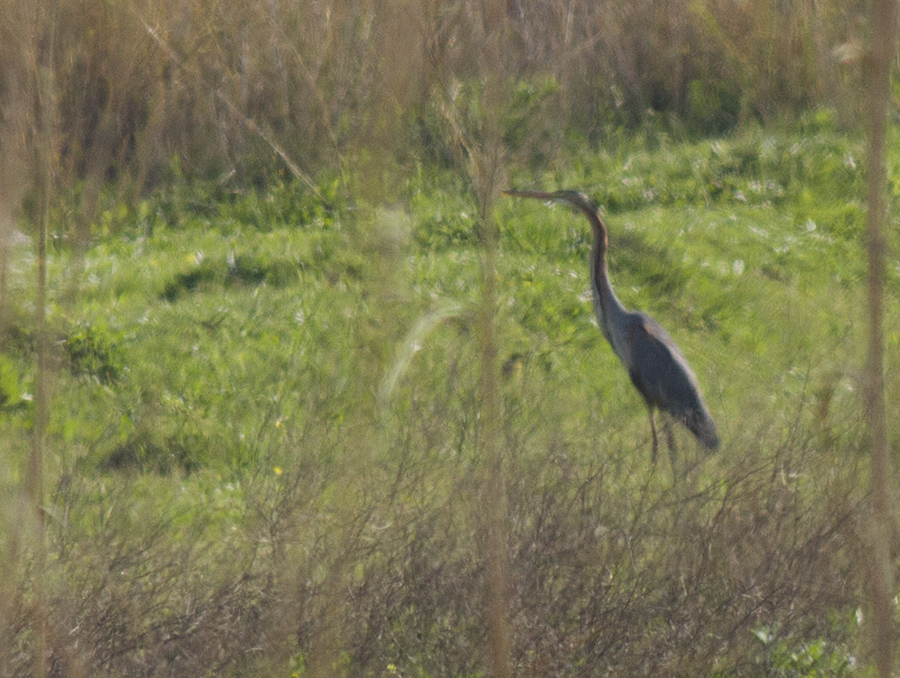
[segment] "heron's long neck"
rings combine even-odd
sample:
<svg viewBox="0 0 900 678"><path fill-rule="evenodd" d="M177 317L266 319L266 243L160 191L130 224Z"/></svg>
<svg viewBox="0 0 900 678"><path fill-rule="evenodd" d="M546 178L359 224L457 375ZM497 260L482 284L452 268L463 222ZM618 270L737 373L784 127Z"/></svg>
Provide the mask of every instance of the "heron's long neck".
<svg viewBox="0 0 900 678"><path fill-rule="evenodd" d="M591 278L595 310L601 330L617 354L620 347L616 345L612 328L628 313L614 293L609 280L607 262L608 236L606 225L596 213L587 215L592 227L594 238L591 261Z"/></svg>

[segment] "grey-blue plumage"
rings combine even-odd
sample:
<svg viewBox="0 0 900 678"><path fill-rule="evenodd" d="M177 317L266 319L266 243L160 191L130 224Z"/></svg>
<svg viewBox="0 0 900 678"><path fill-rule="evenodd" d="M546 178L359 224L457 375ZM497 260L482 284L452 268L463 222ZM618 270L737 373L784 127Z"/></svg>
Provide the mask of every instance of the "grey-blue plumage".
<svg viewBox="0 0 900 678"><path fill-rule="evenodd" d="M626 310L612 291L607 268L608 230L594 203L581 192L568 190L552 192L507 190L507 195L568 203L583 213L591 224L594 236L591 260L591 278L595 312L602 332L628 371L632 382L644 399L649 412L653 445L653 460L656 460L658 444L654 414L656 409L663 411L688 428L706 449L713 451L720 447L720 441L715 424L703 400L698 381L681 351L663 327L647 314ZM674 466L674 442L667 427L668 440Z"/></svg>
<svg viewBox="0 0 900 678"><path fill-rule="evenodd" d="M680 350L668 334L655 320L643 313L630 313L628 335L632 350L632 358L628 370L630 378L647 403L648 407L663 410L685 425L707 449L714 450L719 449L720 443L715 425L703 401L697 379Z"/></svg>

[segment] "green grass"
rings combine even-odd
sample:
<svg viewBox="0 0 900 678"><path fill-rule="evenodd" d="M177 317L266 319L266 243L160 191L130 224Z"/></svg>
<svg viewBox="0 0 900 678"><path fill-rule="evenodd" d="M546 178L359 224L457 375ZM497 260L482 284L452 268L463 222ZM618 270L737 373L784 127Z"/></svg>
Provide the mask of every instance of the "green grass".
<svg viewBox="0 0 900 678"><path fill-rule="evenodd" d="M342 202L339 185L326 184L318 197L292 185L238 197L202 187L175 187L132 208L110 208L82 261L62 245L52 252L49 319L56 345L47 469L54 592L62 602L56 644L101 673L136 672L150 665L240 675L305 675L326 664L338 675L484 676L476 529L479 456L478 352L473 321L480 287L475 208L454 177L423 170L409 186L403 210ZM645 407L594 323L587 274L589 231L580 217L562 208L504 198L497 206L501 235L498 314L511 530L515 656L519 670L595 676L601 665L611 674L756 675L775 665L780 675L847 675L859 640L852 618L858 589L851 507L862 496L858 383L864 337L861 150L855 141L819 128L778 132L751 130L736 138L689 144L632 144L578 157L542 176L515 176L515 185L583 189L599 200L609 215L612 281L623 304L652 313L679 343L698 375L723 440L723 451L695 468L688 489L673 484L664 462L652 469ZM0 479L9 508L26 469L34 387L33 338L28 316L33 263L25 251L16 252L12 325L0 364L0 436L5 442ZM11 507L3 523L5 558L28 577L13 536L22 532ZM894 365L900 330L893 293L888 314L889 365ZM678 436L684 457L700 459L687 435ZM67 632L82 638L78 650L67 645ZM28 593L0 593L27 603ZM4 639L10 649L28 639Z"/></svg>

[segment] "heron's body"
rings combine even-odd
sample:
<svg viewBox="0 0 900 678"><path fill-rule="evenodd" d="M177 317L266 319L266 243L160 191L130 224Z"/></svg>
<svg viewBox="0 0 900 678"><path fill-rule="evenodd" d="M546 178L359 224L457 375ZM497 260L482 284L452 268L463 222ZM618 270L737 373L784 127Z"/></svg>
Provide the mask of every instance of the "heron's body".
<svg viewBox="0 0 900 678"><path fill-rule="evenodd" d="M508 195L566 202L585 214L592 227L594 239L591 260L591 278L595 311L601 331L627 370L632 382L644 399L649 411L653 444L653 458L655 462L658 446L654 414L659 409L687 427L704 447L710 450L718 450L720 443L716 427L702 397L697 379L680 350L666 331L648 314L626 310L614 293L609 280L607 266L608 231L593 202L580 192L572 191L543 192L537 191L506 191ZM670 450L674 456L674 443L667 427Z"/></svg>

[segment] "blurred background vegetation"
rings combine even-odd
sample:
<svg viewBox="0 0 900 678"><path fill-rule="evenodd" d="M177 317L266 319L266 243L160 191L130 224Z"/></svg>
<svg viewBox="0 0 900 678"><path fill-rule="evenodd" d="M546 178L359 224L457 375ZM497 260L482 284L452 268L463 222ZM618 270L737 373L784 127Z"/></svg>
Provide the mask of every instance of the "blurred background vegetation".
<svg viewBox="0 0 900 678"><path fill-rule="evenodd" d="M63 0L0 3L0 496L0 675L472 677L497 674L487 638L488 539L499 535L508 578L503 594L514 676L869 676L863 581L867 560L866 444L858 396L864 335L862 73L869 28L867 3L700 0L609 1L339 0ZM586 262L591 241L586 226L565 210L493 200L506 185L583 189L602 204L611 224L611 275L625 305L651 312L676 338L695 368L725 443L719 456L700 460L686 437L679 439L691 471L680 483L650 463L646 410L593 321ZM899 267L889 264L886 334L888 400L900 398ZM493 532L485 439L493 427L501 460L502 530ZM37 440L44 445L40 522L24 490ZM495 366L497 420L486 424L484 371ZM900 195L896 129L889 132L891 200ZM491 317L495 357L485 360L484 317ZM900 421L889 421L891 441L900 440Z"/></svg>
<svg viewBox="0 0 900 678"><path fill-rule="evenodd" d="M217 179L235 171L236 186L264 185L287 168L273 148L279 147L306 176L357 168L381 192L417 163L451 162L454 156L443 131L441 109L449 96L465 96L482 74L480 43L484 36L480 5L469 2L283 2L275 0L165 2L153 0L119 3L90 0L60 0L28 6L5 0L0 52L5 158L32 148L39 78L52 79L51 117L57 160L56 182L65 190L79 188L83 207L91 208L97 183L114 182L121 190L139 193L177 177ZM673 0L625 3L570 0L508 1L499 5L505 13L497 75L516 83L503 123L506 143L525 148L527 158L538 167L553 161L570 144L607 144L622 131L649 127L685 138L725 133L745 124L793 120L816 106L833 109L840 126L853 128L861 105L861 57L866 35L866 3Z"/></svg>

